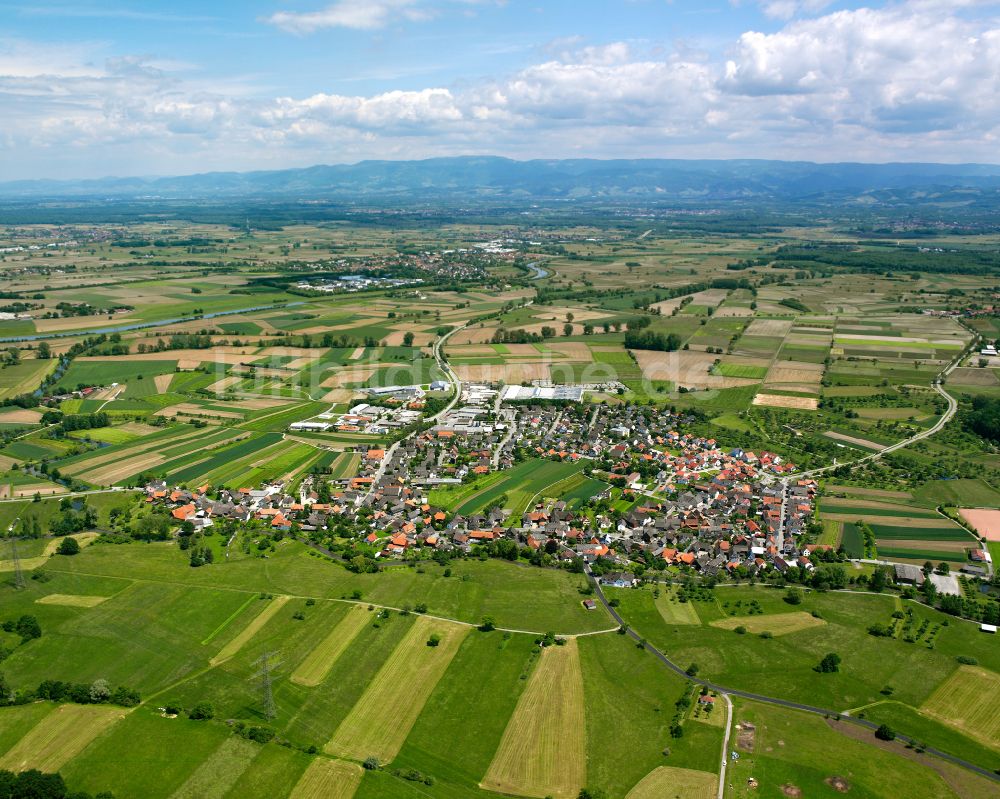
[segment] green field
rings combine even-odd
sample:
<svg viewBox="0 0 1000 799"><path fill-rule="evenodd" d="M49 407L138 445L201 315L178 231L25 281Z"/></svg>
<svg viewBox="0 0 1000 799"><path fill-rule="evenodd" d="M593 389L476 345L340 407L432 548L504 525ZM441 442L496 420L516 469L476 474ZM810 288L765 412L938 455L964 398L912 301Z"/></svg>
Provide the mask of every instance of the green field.
<svg viewBox="0 0 1000 799"><path fill-rule="evenodd" d="M65 391L72 391L78 387L109 386L113 383L128 384L128 396L141 396L157 392L153 380L157 375L175 372L177 360L164 359L144 361L134 360L118 360L74 361L59 382L59 387ZM150 386L144 386L148 380ZM142 388L137 387L141 382Z"/></svg>
<svg viewBox="0 0 1000 799"><path fill-rule="evenodd" d="M466 514L479 512L506 495L507 499L505 506L520 514L532 500L545 492L545 490L579 472L582 468L581 464L567 462L528 460L503 473L501 477L490 483L489 487L472 494L455 507L455 513Z"/></svg>
<svg viewBox="0 0 1000 799"><path fill-rule="evenodd" d="M11 398L23 394L30 393L37 389L45 375L55 368L57 362L53 360L28 360L11 365L7 365L0 369L0 400Z"/></svg>
<svg viewBox="0 0 1000 799"><path fill-rule="evenodd" d="M849 795L891 798L897 795L898 787L887 784L886 775L890 773L905 781L907 796L923 799L958 796L945 780L928 765L905 758L903 746L888 751L871 746L871 733L861 733L863 741L847 734L849 722L827 722L822 718L742 700L736 706L736 722L751 722L756 728L753 751L740 750L740 759L730 764L734 789L726 795L742 798L789 795L789 787L796 789L804 796L837 796L843 792L831 786L831 778L843 779ZM976 784L979 790L990 790L989 782L969 775L967 780ZM750 786L748 779L755 778L757 787Z"/></svg>
<svg viewBox="0 0 1000 799"><path fill-rule="evenodd" d="M1000 664L1000 653L974 623L960 622L914 603L905 603L905 609L914 612L914 624L937 625L933 648L891 638L874 638L866 630L874 621L891 622L897 599L888 596L807 592L795 611L818 625L779 636L778 622L792 611L779 590L765 588L728 587L715 590L712 600L693 602L701 625L670 623L661 613L649 589L624 589L612 593L621 603L619 610L630 626L683 667L696 662L701 677L726 685L834 710L855 708L884 700L883 686L894 686L893 700L917 709L955 669L955 656L976 657L984 668L995 670ZM819 674L812 669L831 650L843 658L839 673L832 675ZM739 617L743 626L755 625L741 636L731 628ZM752 599L759 604L761 613L748 616L745 611ZM753 631L772 631L774 638L763 638ZM717 623L727 624L731 629L718 629ZM960 755L962 748L949 750Z"/></svg>
<svg viewBox="0 0 1000 799"><path fill-rule="evenodd" d="M755 366L744 364L728 362L717 364L714 369L715 373L726 377L743 378L761 380L766 377L768 371L767 367Z"/></svg>

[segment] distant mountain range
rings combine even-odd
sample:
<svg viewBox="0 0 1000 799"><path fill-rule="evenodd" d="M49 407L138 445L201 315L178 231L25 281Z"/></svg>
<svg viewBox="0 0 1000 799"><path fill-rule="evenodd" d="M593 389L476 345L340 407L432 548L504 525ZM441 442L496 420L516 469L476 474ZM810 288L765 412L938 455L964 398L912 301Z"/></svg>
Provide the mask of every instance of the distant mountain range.
<svg viewBox="0 0 1000 799"><path fill-rule="evenodd" d="M253 172L220 172L174 177L15 181L0 183L0 197L7 200L160 198L173 200L228 199L322 199L348 202L483 199L520 201L595 200L641 200L698 201L771 199L798 200L811 198L898 194L914 197L959 191L986 192L1000 191L1000 165L909 163L868 164L854 163L825 164L758 160L593 160L589 159L517 161L498 157L456 157L409 161L365 161L355 164Z"/></svg>

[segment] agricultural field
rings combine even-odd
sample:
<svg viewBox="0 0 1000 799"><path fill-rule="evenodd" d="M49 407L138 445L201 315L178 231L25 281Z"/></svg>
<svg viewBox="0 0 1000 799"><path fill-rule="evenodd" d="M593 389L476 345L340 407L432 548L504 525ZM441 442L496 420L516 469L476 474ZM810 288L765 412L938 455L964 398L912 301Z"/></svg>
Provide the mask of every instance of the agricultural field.
<svg viewBox="0 0 1000 799"><path fill-rule="evenodd" d="M899 743L878 745L871 733L852 728L849 722L835 722L749 701L737 700L735 712L738 733L734 749L740 757L729 764L732 789L726 791L726 797L785 796L837 796L845 793L889 798L898 789L886 783L885 775L890 773L905 781L907 793L915 797L943 797L988 796L992 788L987 779L941 765L932 758L915 755Z"/></svg>
<svg viewBox="0 0 1000 799"><path fill-rule="evenodd" d="M489 506L502 500L503 506L518 514L525 512L544 496L564 496L560 488L564 487L569 495L568 501L578 500L590 491L596 493L600 486L599 480L587 482L580 473L582 464L529 460L494 478L484 481L486 485L470 494L465 486L453 492L449 490L441 491L439 499L446 507L453 504L456 513L465 514L480 512ZM453 495L455 500L449 501Z"/></svg>
<svg viewBox="0 0 1000 799"><path fill-rule="evenodd" d="M921 565L927 561L966 564L968 550L980 547L977 539L966 529L935 509L922 506L912 499L847 497L827 496L820 503L820 517L825 524L839 524L842 530L841 542L853 557L861 557L863 553L863 536L857 526L859 522L869 527L875 538L878 557L883 560Z"/></svg>
<svg viewBox="0 0 1000 799"><path fill-rule="evenodd" d="M714 576L659 555L673 548L716 553L713 486L764 484L711 463L668 488L637 417L612 434L597 427L599 411L634 408L729 451L773 452L797 467L767 480L823 468L815 510L797 541L842 547L851 558L963 569L982 534L999 556L1000 454L967 430L974 397L1000 397L1000 358L979 358L973 336L1000 337L995 317L964 312L994 304L992 275L915 270L925 248L996 248L996 237L912 236L887 221L895 246L859 232L853 219L810 221L776 212L765 225L710 212L609 216L568 203L515 218L498 209L441 222L359 207L317 222L194 214L194 222L151 215L128 225L58 226L86 245L3 255L4 290L31 297L30 319L0 319L0 477L0 531L20 536L0 552L0 683L15 697L66 681L76 693L0 707L0 768L59 770L72 790L139 798L448 799L503 796L626 799L776 796L895 796L901 784L914 798L994 796L995 782L844 721L738 698L730 719L726 697L687 678L878 722L990 772L1000 768L997 648L975 623L931 608L899 590L802 591L792 602L775 571L728 577L725 557ZM531 406L546 444L493 453L491 436L435 439L438 416L454 382L585 387L581 406ZM273 483L275 504L258 514L175 517L142 488L159 479L172 488L250 493ZM436 545L454 519L484 515L519 547ZM403 425L312 427L297 422L358 418L357 405L420 410ZM623 444L606 458L562 450L566 421ZM622 570L665 582L605 591L614 614L600 600L591 575ZM347 275L406 277L348 292L309 288ZM329 518L273 519L310 493ZM873 563L843 562L849 588L862 588L877 570ZM962 582L965 603L991 602L997 591L986 580ZM945 391L960 404L945 430L889 453L952 412ZM426 492L401 475L442 439L425 464ZM37 227L4 225L3 234L20 244L48 234ZM104 683L139 695L126 706L105 701ZM414 402L372 391L394 386L421 387ZM400 553L386 543L417 526L421 533ZM38 620L39 638L13 632L24 615ZM499 402L476 412L491 424L508 418ZM610 549L597 562L582 527ZM745 512L725 517L725 532L743 530ZM818 669L831 651L842 658L835 673ZM401 454L382 473L379 464L397 441ZM899 260L872 272L863 258ZM504 238L504 254L478 246ZM880 455L855 472L852 461Z"/></svg>
<svg viewBox="0 0 1000 799"><path fill-rule="evenodd" d="M979 762L992 767L1000 764L1000 756L983 744L992 693L991 676L1000 663L991 638L980 633L977 625L889 596L806 592L798 606L789 606L780 590L747 586L717 588L709 599L691 600L697 620L663 613L663 595L655 598L653 589L605 589L620 603L619 612L633 629L683 667L695 662L701 676L714 682L839 712L849 710L880 721L899 707L910 715L895 714L889 722L899 732L916 736L957 755L976 753ZM890 638L877 638L867 631L872 622L890 623L899 606L905 619ZM837 674L820 674L813 669L828 652L837 652L842 660ZM978 659L979 667L958 667L957 656ZM959 695L973 695L977 698L960 711ZM892 686L891 699L887 701L882 688Z"/></svg>
<svg viewBox="0 0 1000 799"><path fill-rule="evenodd" d="M560 575L541 572L535 577L535 619L514 604L508 613L493 603L498 624L536 625L571 637L539 651L529 633L482 632L469 623L438 618L454 611L439 588L427 593L428 615L369 609L369 602L336 600L345 587L328 588L339 572L350 583L358 578L289 546L267 567L254 560L218 565L216 575L188 570L171 545L92 545L74 559L46 566L51 579L20 592L2 585L4 609L32 608L44 630L42 637L21 647L4 662L4 676L16 686L43 679L107 680L139 690L144 700L137 708L45 704L0 709L0 757L7 766L57 768L74 784L93 791L99 784L121 796L238 796L259 778L262 786L245 795L348 796L407 789L405 780L389 775L396 766L433 776L448 796L491 795L484 788L499 780L523 787L524 795L546 795L558 781L560 795L574 796L583 785L607 785L622 796L654 769L668 735L662 718L650 708L637 712L635 734L618 743L598 735L625 698L616 676L628 667L635 678L627 691L649 705L673 703L684 687L622 637L599 615L582 613L575 627L567 611L580 603L570 595L551 604L544 584ZM189 708L210 700L219 719L234 718L275 728L291 748L241 738L220 720L198 721L162 714L163 703ZM275 718L262 721L254 678L263 652L281 652L274 673ZM499 564L471 564L470 579L452 578L465 594L475 593L476 578L496 571L499 586L523 569ZM261 600L262 588L277 576L274 566L284 561L298 590ZM536 767L515 754L526 735L552 754ZM572 637L581 622L606 626L607 633L583 639ZM375 756L386 766L375 775L361 769L360 761ZM458 746L467 752L457 764L443 755ZM702 725L692 720L692 746L698 745ZM114 756L120 765L112 770L98 767ZM317 568L326 576L311 581L307 572ZM399 598L420 595L403 586ZM311 744L324 751L316 755L304 752ZM635 763L620 768L627 751ZM388 573L377 578L394 582L400 578Z"/></svg>

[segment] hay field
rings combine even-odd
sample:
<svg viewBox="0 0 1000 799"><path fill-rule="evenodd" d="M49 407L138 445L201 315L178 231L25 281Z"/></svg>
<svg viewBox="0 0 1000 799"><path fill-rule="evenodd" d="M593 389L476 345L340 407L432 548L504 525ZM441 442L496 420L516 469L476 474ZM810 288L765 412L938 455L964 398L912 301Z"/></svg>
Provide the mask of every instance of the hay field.
<svg viewBox="0 0 1000 799"><path fill-rule="evenodd" d="M754 319L748 326L744 332L744 335L753 336L759 336L783 338L791 329L792 325L792 321L779 319Z"/></svg>
<svg viewBox="0 0 1000 799"><path fill-rule="evenodd" d="M713 773L681 768L661 766L653 770L629 791L625 799L699 799L712 799L716 796L718 777Z"/></svg>
<svg viewBox="0 0 1000 799"><path fill-rule="evenodd" d="M586 783L586 744L583 679L576 639L569 639L564 646L552 646L545 649L509 721L500 744L480 787L496 792L535 797L553 796L557 799L573 799Z"/></svg>
<svg viewBox="0 0 1000 799"><path fill-rule="evenodd" d="M293 683L310 687L318 685L324 680L338 659L370 619L370 615L360 604L351 607L346 616L337 623L324 640L317 645L296 668L290 678Z"/></svg>
<svg viewBox="0 0 1000 799"><path fill-rule="evenodd" d="M682 624L687 625L700 625L701 621L692 602L671 601L671 593L665 592L653 601L665 623L672 625Z"/></svg>
<svg viewBox="0 0 1000 799"><path fill-rule="evenodd" d="M727 388L758 384L759 380L710 374L715 361L715 355L694 351L659 352L640 350L635 350L634 354L645 378L651 380L666 380L685 387L704 388Z"/></svg>
<svg viewBox="0 0 1000 799"><path fill-rule="evenodd" d="M49 539L41 556L20 559L22 569L30 571L44 566L50 557L55 554L63 538ZM100 534L95 532L74 533L68 536L77 540L81 548L90 545ZM7 571L13 571L13 562L9 560L0 560L0 572Z"/></svg>
<svg viewBox="0 0 1000 799"><path fill-rule="evenodd" d="M227 739L198 766L178 789L171 795L170 799L223 799L251 764L260 749L257 745L246 739L234 735Z"/></svg>
<svg viewBox="0 0 1000 799"><path fill-rule="evenodd" d="M100 327L105 327L111 324L118 325L128 325L143 321L136 317L116 316L112 322L106 315L83 317L77 316L44 318L39 316L33 320L38 333L62 332L79 330L84 331L89 328Z"/></svg>
<svg viewBox="0 0 1000 799"><path fill-rule="evenodd" d="M517 362L500 365L478 364L458 364L453 367L455 372L461 380L475 382L493 382L502 381L508 384L516 384L538 380L546 380L550 378L550 360L545 362L525 363Z"/></svg>
<svg viewBox="0 0 1000 799"><path fill-rule="evenodd" d="M801 397L777 395L763 393L759 393L753 398L752 405L785 408L799 410L817 410L819 399L814 397Z"/></svg>
<svg viewBox="0 0 1000 799"><path fill-rule="evenodd" d="M488 344L498 328L498 324L494 324L470 327L463 328L452 335L448 340L448 344L452 346L474 344Z"/></svg>
<svg viewBox="0 0 1000 799"><path fill-rule="evenodd" d="M319 385L323 388L341 388L347 384L355 383L363 384L373 376L379 367L351 365L337 372L333 375L324 379Z"/></svg>
<svg viewBox="0 0 1000 799"><path fill-rule="evenodd" d="M45 716L0 759L0 768L16 771L21 771L34 768L47 773L56 772L66 763L81 752L95 738L118 721L126 717L127 711L121 708L98 705L85 705L65 704L57 707Z"/></svg>
<svg viewBox="0 0 1000 799"><path fill-rule="evenodd" d="M99 596L56 594L50 594L35 600L37 604L55 605L75 607L95 607L111 597Z"/></svg>
<svg viewBox="0 0 1000 799"><path fill-rule="evenodd" d="M713 316L716 318L745 318L754 316L754 311L747 307L724 306L717 309Z"/></svg>
<svg viewBox="0 0 1000 799"><path fill-rule="evenodd" d="M68 492L68 489L61 485L48 483L29 483L17 486L13 493L15 498L23 498L31 496L37 493L43 496L47 496L56 495Z"/></svg>
<svg viewBox="0 0 1000 799"><path fill-rule="evenodd" d="M92 471L82 470L77 471L77 474L90 483L97 485L111 485L131 475L145 471L154 467L165 461L165 457L157 453L149 453L138 457L119 462L114 462Z"/></svg>
<svg viewBox="0 0 1000 799"><path fill-rule="evenodd" d="M995 750L1000 752L1000 674L980 667L962 665L939 686L920 708L920 712L932 717Z"/></svg>
<svg viewBox="0 0 1000 799"><path fill-rule="evenodd" d="M192 414L217 417L227 419L232 419L241 421L245 418L245 414L235 411L226 411L213 408L209 409L204 408L200 405L193 403L179 403L159 410L154 415L159 417L172 418L178 415L188 415Z"/></svg>
<svg viewBox="0 0 1000 799"><path fill-rule="evenodd" d="M294 786L289 799L352 799L363 777L363 770L357 764L323 758L315 758Z"/></svg>
<svg viewBox="0 0 1000 799"><path fill-rule="evenodd" d="M879 451L885 449L885 445L880 444L861 438L833 431L827 431L822 434L826 437L852 444L868 449Z"/></svg>
<svg viewBox="0 0 1000 799"><path fill-rule="evenodd" d="M815 384L818 390L824 367L820 364L810 364L805 362L787 361L777 361L771 368L766 379L766 384Z"/></svg>
<svg viewBox="0 0 1000 799"><path fill-rule="evenodd" d="M31 409L12 409L0 413L0 424L39 424L42 415L39 411Z"/></svg>
<svg viewBox="0 0 1000 799"><path fill-rule="evenodd" d="M136 353L125 356L117 356L123 361L188 361L198 363L203 362L233 364L255 361L268 357L268 353L256 353L257 347L240 348L225 346L218 346L208 349L181 349L159 352ZM99 361L105 362L110 359L106 356L81 356L75 360L82 362Z"/></svg>
<svg viewBox="0 0 1000 799"><path fill-rule="evenodd" d="M286 595L280 595L274 599L238 634L221 649L218 654L209 661L211 666L215 666L235 656L250 639L289 601L290 597Z"/></svg>
<svg viewBox="0 0 1000 799"><path fill-rule="evenodd" d="M733 630L742 625L749 633L758 634L766 631L776 636L780 636L811 628L825 625L826 621L814 617L809 613L803 611L765 615L743 616L735 616L710 622L711 626L728 630Z"/></svg>
<svg viewBox="0 0 1000 799"><path fill-rule="evenodd" d="M1000 385L1000 381L991 369L979 368L960 367L953 370L949 378L949 383L954 385L975 386L993 386Z"/></svg>
<svg viewBox="0 0 1000 799"><path fill-rule="evenodd" d="M976 530L979 535L985 537L988 541L995 542L1000 541L1000 510L992 509L970 509L964 508L959 511L961 516Z"/></svg>
<svg viewBox="0 0 1000 799"><path fill-rule="evenodd" d="M374 755L382 762L391 762L398 753L430 694L444 673L462 641L471 628L420 616L369 683L365 691L324 748L325 753L361 760ZM432 634L440 635L440 643L435 648L426 643Z"/></svg>

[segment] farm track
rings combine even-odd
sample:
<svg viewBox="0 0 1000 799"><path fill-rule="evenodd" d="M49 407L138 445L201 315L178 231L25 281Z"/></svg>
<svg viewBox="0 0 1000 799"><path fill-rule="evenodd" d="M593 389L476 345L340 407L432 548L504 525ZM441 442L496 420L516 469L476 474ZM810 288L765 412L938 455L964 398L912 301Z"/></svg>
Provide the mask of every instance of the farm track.
<svg viewBox="0 0 1000 799"><path fill-rule="evenodd" d="M930 437L941 431L956 414L958 407L958 402L943 387L947 378L960 363L977 341L978 332L968 346L962 349L935 378L932 384L933 389L947 401L947 409L933 426L917 433L909 438L886 447L856 460L805 471L784 478L785 482L794 479L811 478L819 476L845 465L857 466L878 460L884 456L905 448L916 442Z"/></svg>
<svg viewBox="0 0 1000 799"><path fill-rule="evenodd" d="M871 730L877 729L879 724L849 715L843 712L727 687L690 675L658 649L646 641L633 629L627 626L624 620L608 602L599 583L588 570L588 575L594 585L596 594L607 611L622 627L626 627L628 635L656 658L666 667L685 680L728 697L734 696L784 708L802 711L847 722ZM1000 775L988 769L932 747L919 744L916 740L898 733L895 738L905 744L915 746L920 745L925 752L994 781L1000 783Z"/></svg>

